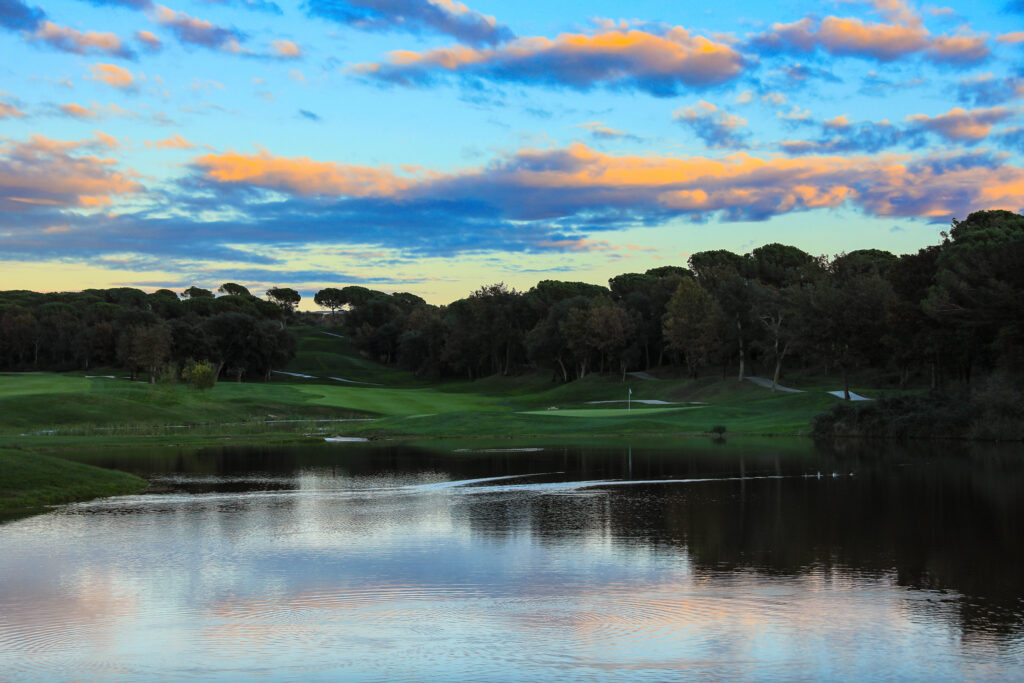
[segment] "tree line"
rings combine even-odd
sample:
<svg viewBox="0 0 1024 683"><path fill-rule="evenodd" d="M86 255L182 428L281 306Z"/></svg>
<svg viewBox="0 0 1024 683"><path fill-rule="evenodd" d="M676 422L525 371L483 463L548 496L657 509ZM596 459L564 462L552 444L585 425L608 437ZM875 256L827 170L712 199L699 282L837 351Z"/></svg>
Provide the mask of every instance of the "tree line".
<svg viewBox="0 0 1024 683"><path fill-rule="evenodd" d="M243 285L224 283L217 293L193 285L179 294L165 288L149 294L134 288L89 289L79 292L40 293L22 290L0 292L0 368L7 370L88 370L95 367L121 367L134 379L143 371L153 383L159 378L175 379L193 363L209 364L213 378L224 377L240 381L245 378L269 380L271 370L287 363L295 355L295 338L285 327L301 297L293 288L275 288L267 291L267 301L252 295Z"/></svg>
<svg viewBox="0 0 1024 683"><path fill-rule="evenodd" d="M815 368L841 377L846 388L850 372L869 368L886 374L893 386L963 384L996 374L1017 385L1024 373L1024 216L1006 211L980 211L954 223L940 244L899 256L877 249L858 250L828 258L775 242L741 255L721 249L692 254L686 266L668 266L615 276L605 285L545 279L524 293L500 284L487 285L448 305L435 306L410 293L387 293L359 286L321 289L313 298L365 356L431 378L509 375L532 369L549 372L556 381L569 382L599 371L624 374L673 363L692 376L715 371L738 378L763 373L777 382L788 367ZM189 360L207 360L220 378L264 379L295 355L295 341L285 328L302 296L292 288L272 288L262 300L235 283L224 283L216 293L193 286L179 294L165 289L149 294L128 287L70 293L0 292L0 368L66 370L112 365L157 376L167 364L181 368Z"/></svg>
<svg viewBox="0 0 1024 683"><path fill-rule="evenodd" d="M894 386L906 387L912 378L933 388L952 382L963 384L996 371L1020 381L1024 346L1024 216L1005 211L981 211L953 223L940 244L899 256L883 250L863 249L828 258L773 242L741 255L723 249L694 253L685 267L669 266L611 277L607 287L587 283L545 280L523 293L501 284L485 286L446 306L433 306L408 293L390 294L357 286L322 289L313 300L337 316L359 349L369 357L431 377L509 375L530 367L548 371L564 383L596 372L645 370L669 363L683 366L692 377L714 370L741 379L755 369L777 382L786 367L820 368L826 375L839 375L847 392L850 371L870 368L886 373Z"/></svg>

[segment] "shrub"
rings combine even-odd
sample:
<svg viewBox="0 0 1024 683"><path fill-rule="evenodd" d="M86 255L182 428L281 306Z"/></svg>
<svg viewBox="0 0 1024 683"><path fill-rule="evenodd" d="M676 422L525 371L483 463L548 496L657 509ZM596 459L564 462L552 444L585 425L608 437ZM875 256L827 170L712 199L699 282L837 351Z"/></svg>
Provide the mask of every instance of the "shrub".
<svg viewBox="0 0 1024 683"><path fill-rule="evenodd" d="M182 373L182 378L195 388L204 392L214 386L216 382L216 377L215 372L211 364L205 361L198 362L189 360L186 365Z"/></svg>

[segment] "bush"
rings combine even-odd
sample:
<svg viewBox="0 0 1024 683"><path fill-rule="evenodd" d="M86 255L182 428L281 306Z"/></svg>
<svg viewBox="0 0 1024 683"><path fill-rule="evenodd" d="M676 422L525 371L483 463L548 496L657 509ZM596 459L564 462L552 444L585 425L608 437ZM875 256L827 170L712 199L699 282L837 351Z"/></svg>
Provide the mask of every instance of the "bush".
<svg viewBox="0 0 1024 683"><path fill-rule="evenodd" d="M189 360L186 365L182 373L182 379L195 388L204 392L214 386L216 382L216 374L211 364L205 361L198 362Z"/></svg>
<svg viewBox="0 0 1024 683"><path fill-rule="evenodd" d="M931 438L961 438L967 436L973 423L980 413L979 407L966 396L937 392L924 395L899 395L868 402L850 403L839 403L829 411L814 418L812 434L817 438L844 437Z"/></svg>
<svg viewBox="0 0 1024 683"><path fill-rule="evenodd" d="M726 433L726 427L723 425L717 425L712 427L709 431L714 434L721 436Z"/></svg>

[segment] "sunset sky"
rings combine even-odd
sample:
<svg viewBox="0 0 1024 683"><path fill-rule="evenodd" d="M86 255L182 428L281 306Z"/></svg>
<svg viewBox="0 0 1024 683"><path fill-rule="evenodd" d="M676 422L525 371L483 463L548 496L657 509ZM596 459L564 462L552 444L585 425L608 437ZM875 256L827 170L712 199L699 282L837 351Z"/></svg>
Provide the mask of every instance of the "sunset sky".
<svg viewBox="0 0 1024 683"><path fill-rule="evenodd" d="M897 0L813 2L592 2L373 0L154 0L0 0L0 289L70 290L111 286L181 289L237 281L259 294L272 285L293 286L308 298L321 287L357 284L387 291L411 291L439 304L461 297L482 285L502 281L521 290L547 278L604 283L610 275L684 262L692 252L721 247L742 253L769 242L784 242L818 255L871 247L902 253L935 243L952 218L987 208L1024 210L1024 0L911 5Z"/></svg>

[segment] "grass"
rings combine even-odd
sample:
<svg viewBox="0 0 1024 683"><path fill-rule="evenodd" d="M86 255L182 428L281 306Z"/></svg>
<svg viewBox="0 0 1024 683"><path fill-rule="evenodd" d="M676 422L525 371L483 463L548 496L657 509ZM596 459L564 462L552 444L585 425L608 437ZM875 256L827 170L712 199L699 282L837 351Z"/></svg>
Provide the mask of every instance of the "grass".
<svg viewBox="0 0 1024 683"><path fill-rule="evenodd" d="M143 489L147 485L145 480L130 474L82 464L43 454L19 450L1 449L0 454L0 518L16 516L37 511L45 506L100 497L130 493Z"/></svg>
<svg viewBox="0 0 1024 683"><path fill-rule="evenodd" d="M122 474L101 470L60 472L55 458L25 452L44 449L57 454L84 447L202 445L230 442L279 443L321 441L323 436L340 434L373 438L471 439L562 440L583 441L617 436L670 441L686 436L707 435L715 425L725 425L727 436L798 436L810 433L812 418L842 401L821 391L776 394L755 384L717 377L671 378L655 381L596 374L567 384L553 383L546 373L427 384L411 375L360 357L347 339L331 336L316 328L297 329L299 354L285 369L311 378L276 375L271 383L221 382L205 393L183 384L169 385L127 381L123 372L100 369L73 373L0 373L0 448L17 448L21 451L4 451L4 505L41 505L131 490L139 481ZM594 405L589 402L626 399L628 387L634 400L656 399L680 405L652 406L635 403L630 411L621 403ZM336 382L331 376L363 383ZM373 417L370 421L339 421Z"/></svg>
<svg viewBox="0 0 1024 683"><path fill-rule="evenodd" d="M276 374L273 383L221 382L205 393L184 385L154 385L122 379L86 378L84 373L30 373L0 375L0 445L24 445L78 437L105 440L131 438L179 442L185 439L240 437L292 438L329 431L373 437L422 436L434 438L471 436L699 434L724 424L729 434L766 435L808 434L813 416L829 409L839 400L820 391L795 394L770 391L751 383L713 377L648 381L631 378L624 384L617 375L592 375L574 382L559 385L538 374L426 385L409 374L361 358L347 339L331 336L316 328L297 329L299 354L286 370L315 376L307 379ZM647 406L637 403L629 411L620 403L593 405L588 402L626 399L627 387L633 390L633 400L649 399L706 405ZM284 422L288 420L349 419L375 417L373 422L322 423ZM328 378L342 377L367 384L341 383ZM119 372L92 370L90 374L120 376Z"/></svg>

